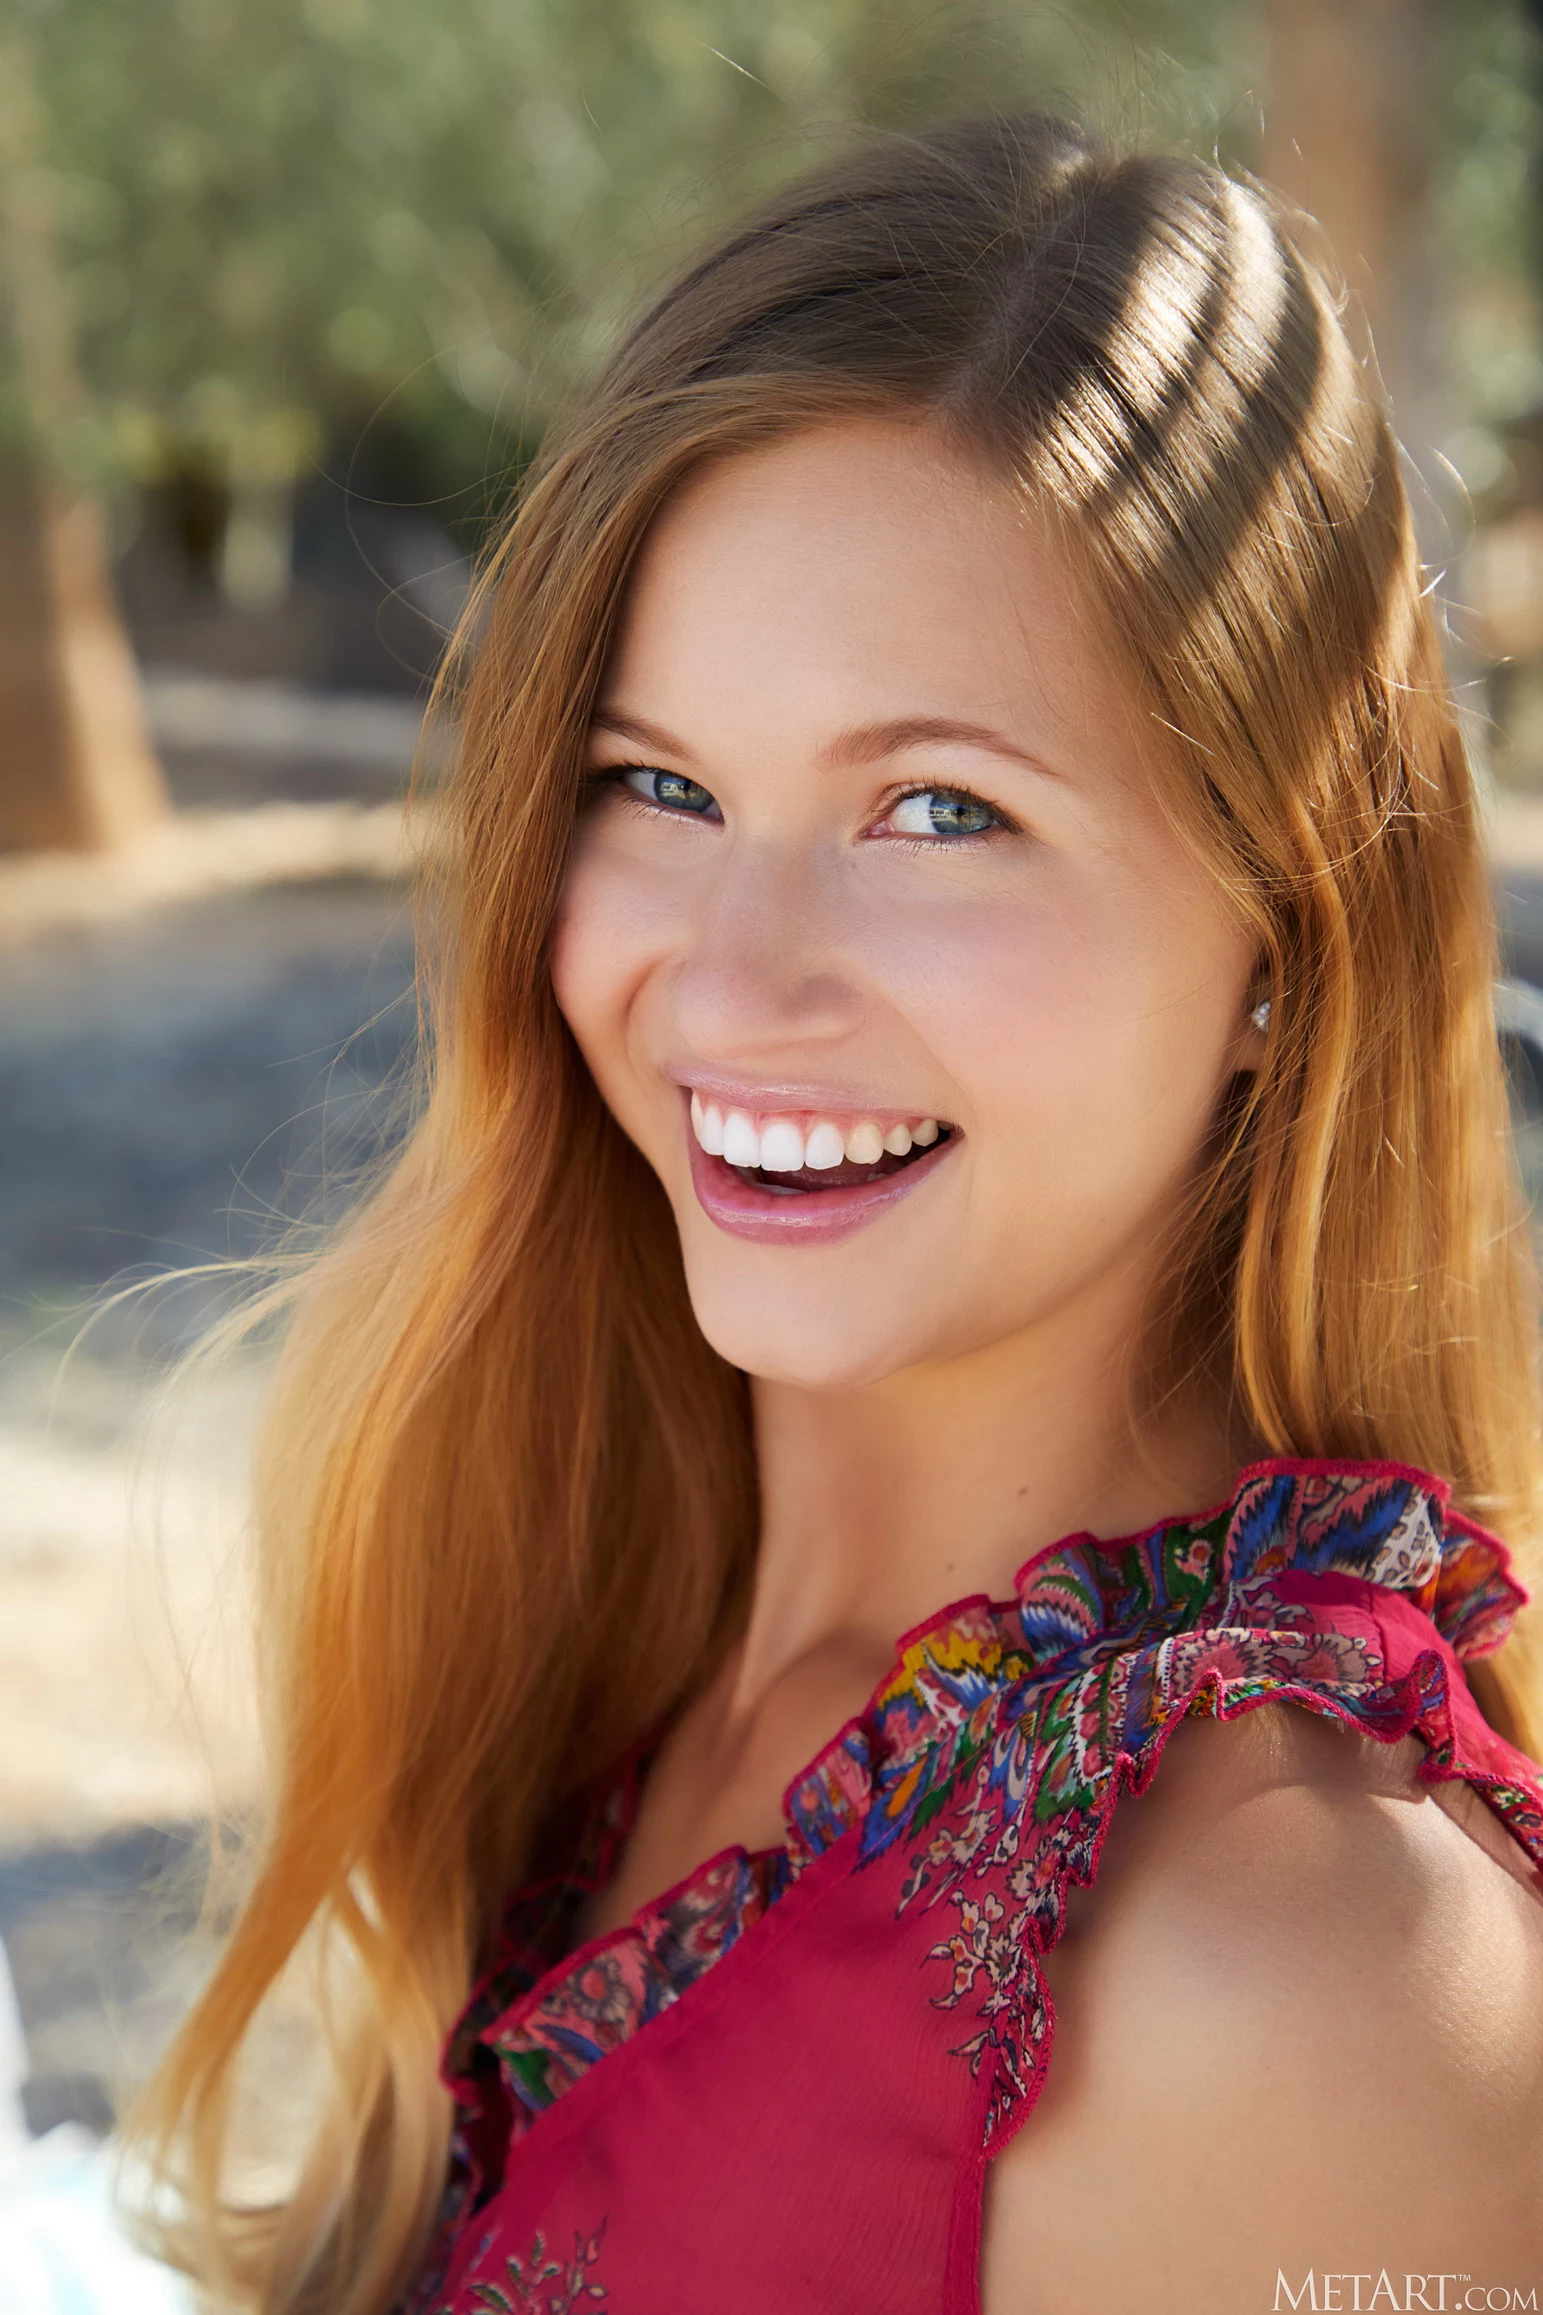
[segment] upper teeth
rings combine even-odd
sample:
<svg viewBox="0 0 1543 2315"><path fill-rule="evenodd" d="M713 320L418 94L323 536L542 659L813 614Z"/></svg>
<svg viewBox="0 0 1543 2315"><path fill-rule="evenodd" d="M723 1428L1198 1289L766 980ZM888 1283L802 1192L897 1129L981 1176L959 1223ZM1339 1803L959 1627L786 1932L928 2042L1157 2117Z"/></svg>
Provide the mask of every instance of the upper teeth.
<svg viewBox="0 0 1543 2315"><path fill-rule="evenodd" d="M804 1123L787 1115L754 1116L741 1109L726 1109L693 1093L689 1110L697 1143L709 1154L722 1156L730 1165L773 1172L832 1169L845 1161L873 1165L884 1152L903 1157L914 1147L926 1148L939 1138L938 1120L928 1117L884 1128L872 1119L860 1119L845 1127L824 1117Z"/></svg>

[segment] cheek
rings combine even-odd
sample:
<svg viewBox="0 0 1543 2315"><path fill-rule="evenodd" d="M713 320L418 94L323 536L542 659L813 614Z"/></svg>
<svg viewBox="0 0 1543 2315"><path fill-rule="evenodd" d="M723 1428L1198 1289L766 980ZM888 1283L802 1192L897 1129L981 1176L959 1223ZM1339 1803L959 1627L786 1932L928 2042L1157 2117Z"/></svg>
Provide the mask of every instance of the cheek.
<svg viewBox="0 0 1543 2315"><path fill-rule="evenodd" d="M581 841L567 875L554 926L550 969L555 1000L602 1090L611 1099L611 1081L621 1061L632 999L650 954L648 936L626 879L618 874L602 846Z"/></svg>
<svg viewBox="0 0 1543 2315"><path fill-rule="evenodd" d="M551 974L557 1003L578 1036L584 1023L592 1033L624 1029L632 1002L651 971L689 945L701 892L701 878L693 863L681 861L634 837L621 813L600 810L577 837L555 918L551 952Z"/></svg>
<svg viewBox="0 0 1543 2315"><path fill-rule="evenodd" d="M661 964L678 954L688 938L689 911L674 881L657 876L602 828L580 835L557 909L550 951L550 974L555 999L605 1105L626 1134L662 1174L678 1145L679 1099L648 1064L647 1031L650 1016L656 1025Z"/></svg>
<svg viewBox="0 0 1543 2315"><path fill-rule="evenodd" d="M1021 894L992 898L919 930L923 938L891 948L885 970L906 1014L954 1079L976 1124L980 1154L1010 1195L1029 1172L1043 1187L1060 1180L1073 1200L1136 1197L1164 1188L1191 1163L1211 1121L1227 1073L1251 951L1248 941L1202 915L1152 902L1151 891L1117 881L1106 888L1046 890L1026 907Z"/></svg>

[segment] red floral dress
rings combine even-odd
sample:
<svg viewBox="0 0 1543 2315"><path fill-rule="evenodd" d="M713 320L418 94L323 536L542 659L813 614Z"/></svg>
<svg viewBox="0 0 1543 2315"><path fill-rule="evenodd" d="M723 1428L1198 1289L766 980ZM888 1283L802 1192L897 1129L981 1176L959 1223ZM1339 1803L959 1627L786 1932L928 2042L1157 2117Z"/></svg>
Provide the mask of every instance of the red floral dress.
<svg viewBox="0 0 1543 2315"><path fill-rule="evenodd" d="M1051 2061L1053 2019L1038 1958L1059 1938L1068 1881L1091 1885L1113 1808L1152 1780L1168 1737L1187 1712L1229 1719L1263 1702L1290 1701L1389 1743L1412 1732L1424 1744L1423 1778L1466 1778L1543 1867L1543 1777L1479 1716L1460 1664L1500 1645L1525 1598L1502 1542L1451 1510L1444 1481L1395 1465L1273 1460L1247 1468L1227 1505L1113 1542L1073 1536L1029 1559L1008 1601L964 1598L902 1638L889 1677L787 1791L781 1848L720 1851L619 1929L568 1951L583 1896L604 1883L633 1815L657 1730L604 1782L553 1869L512 1897L498 1958L449 2038L443 2070L458 2103L453 2160L437 2242L402 2315L789 2315L975 2315L985 2165L1032 2111Z"/></svg>

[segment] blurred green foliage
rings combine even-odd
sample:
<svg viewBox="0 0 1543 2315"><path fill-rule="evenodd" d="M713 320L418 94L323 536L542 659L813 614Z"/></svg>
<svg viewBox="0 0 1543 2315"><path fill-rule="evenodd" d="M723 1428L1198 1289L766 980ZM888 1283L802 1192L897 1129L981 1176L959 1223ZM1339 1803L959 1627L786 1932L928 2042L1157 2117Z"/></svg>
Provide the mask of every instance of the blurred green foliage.
<svg viewBox="0 0 1543 2315"><path fill-rule="evenodd" d="M46 180L52 247L85 397L61 454L102 474L150 479L193 454L257 483L290 475L321 443L377 417L421 446L425 469L447 485L517 463L567 383L590 362L629 303L706 224L854 129L1019 101L1072 109L1115 131L1253 158L1257 128L1255 15L1247 0L1105 0L984 8L965 0L255 0L9 0L29 49L39 181ZM1518 0L1439 0L1449 57L1439 138L1449 263L1480 315L1467 389L1481 418L1539 395L1530 306L1532 158L1539 137L1535 39Z"/></svg>
<svg viewBox="0 0 1543 2315"><path fill-rule="evenodd" d="M322 431L386 408L393 425L429 441L446 473L495 465L537 434L553 398L592 357L639 286L662 270L700 227L863 122L892 123L1015 97L1085 108L1151 135L1210 138L1237 100L1236 30L1229 10L1182 0L1003 13L927 0L658 0L261 0L36 0L29 13L59 256L101 464L146 475L199 444L259 479L303 459Z"/></svg>
<svg viewBox="0 0 1543 2315"><path fill-rule="evenodd" d="M1436 255L1453 287L1455 325L1450 340L1454 400L1471 423L1504 425L1543 402L1543 353L1537 337L1536 299L1543 258L1543 46L1537 12L1502 0L1448 0L1444 12L1446 112L1438 124L1436 213L1441 231Z"/></svg>

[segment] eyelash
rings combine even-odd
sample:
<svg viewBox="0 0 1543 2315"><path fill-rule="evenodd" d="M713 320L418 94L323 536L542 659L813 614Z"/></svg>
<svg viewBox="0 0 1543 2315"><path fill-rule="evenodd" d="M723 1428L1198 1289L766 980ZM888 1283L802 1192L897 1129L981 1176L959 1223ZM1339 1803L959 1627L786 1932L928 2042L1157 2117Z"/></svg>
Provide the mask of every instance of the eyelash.
<svg viewBox="0 0 1543 2315"><path fill-rule="evenodd" d="M942 837L892 836L883 840L919 852L979 845L1005 834L1021 833L1017 823L999 807L969 789L920 780L897 790L887 799L881 817L886 817L908 798L935 793L979 806L992 813L996 825L986 829ZM625 785L625 775L630 772L660 772L661 766L630 760L602 766L586 774L586 786L594 790L613 789L643 808L670 817L691 817L649 800Z"/></svg>
<svg viewBox="0 0 1543 2315"><path fill-rule="evenodd" d="M610 788L644 810L659 813L667 817L694 817L699 816L674 810L637 793L626 785L626 775L635 771L667 776L663 767L640 760L626 760L596 768L585 774L585 787L597 793Z"/></svg>
<svg viewBox="0 0 1543 2315"><path fill-rule="evenodd" d="M882 816L887 817L908 798L921 795L940 795L965 803L978 805L993 815L994 825L985 829L960 833L947 837L892 836L884 840L919 852L982 845L1003 835L1020 833L1018 826L1006 812L975 792L964 788L931 781L913 783L895 792L887 801Z"/></svg>

